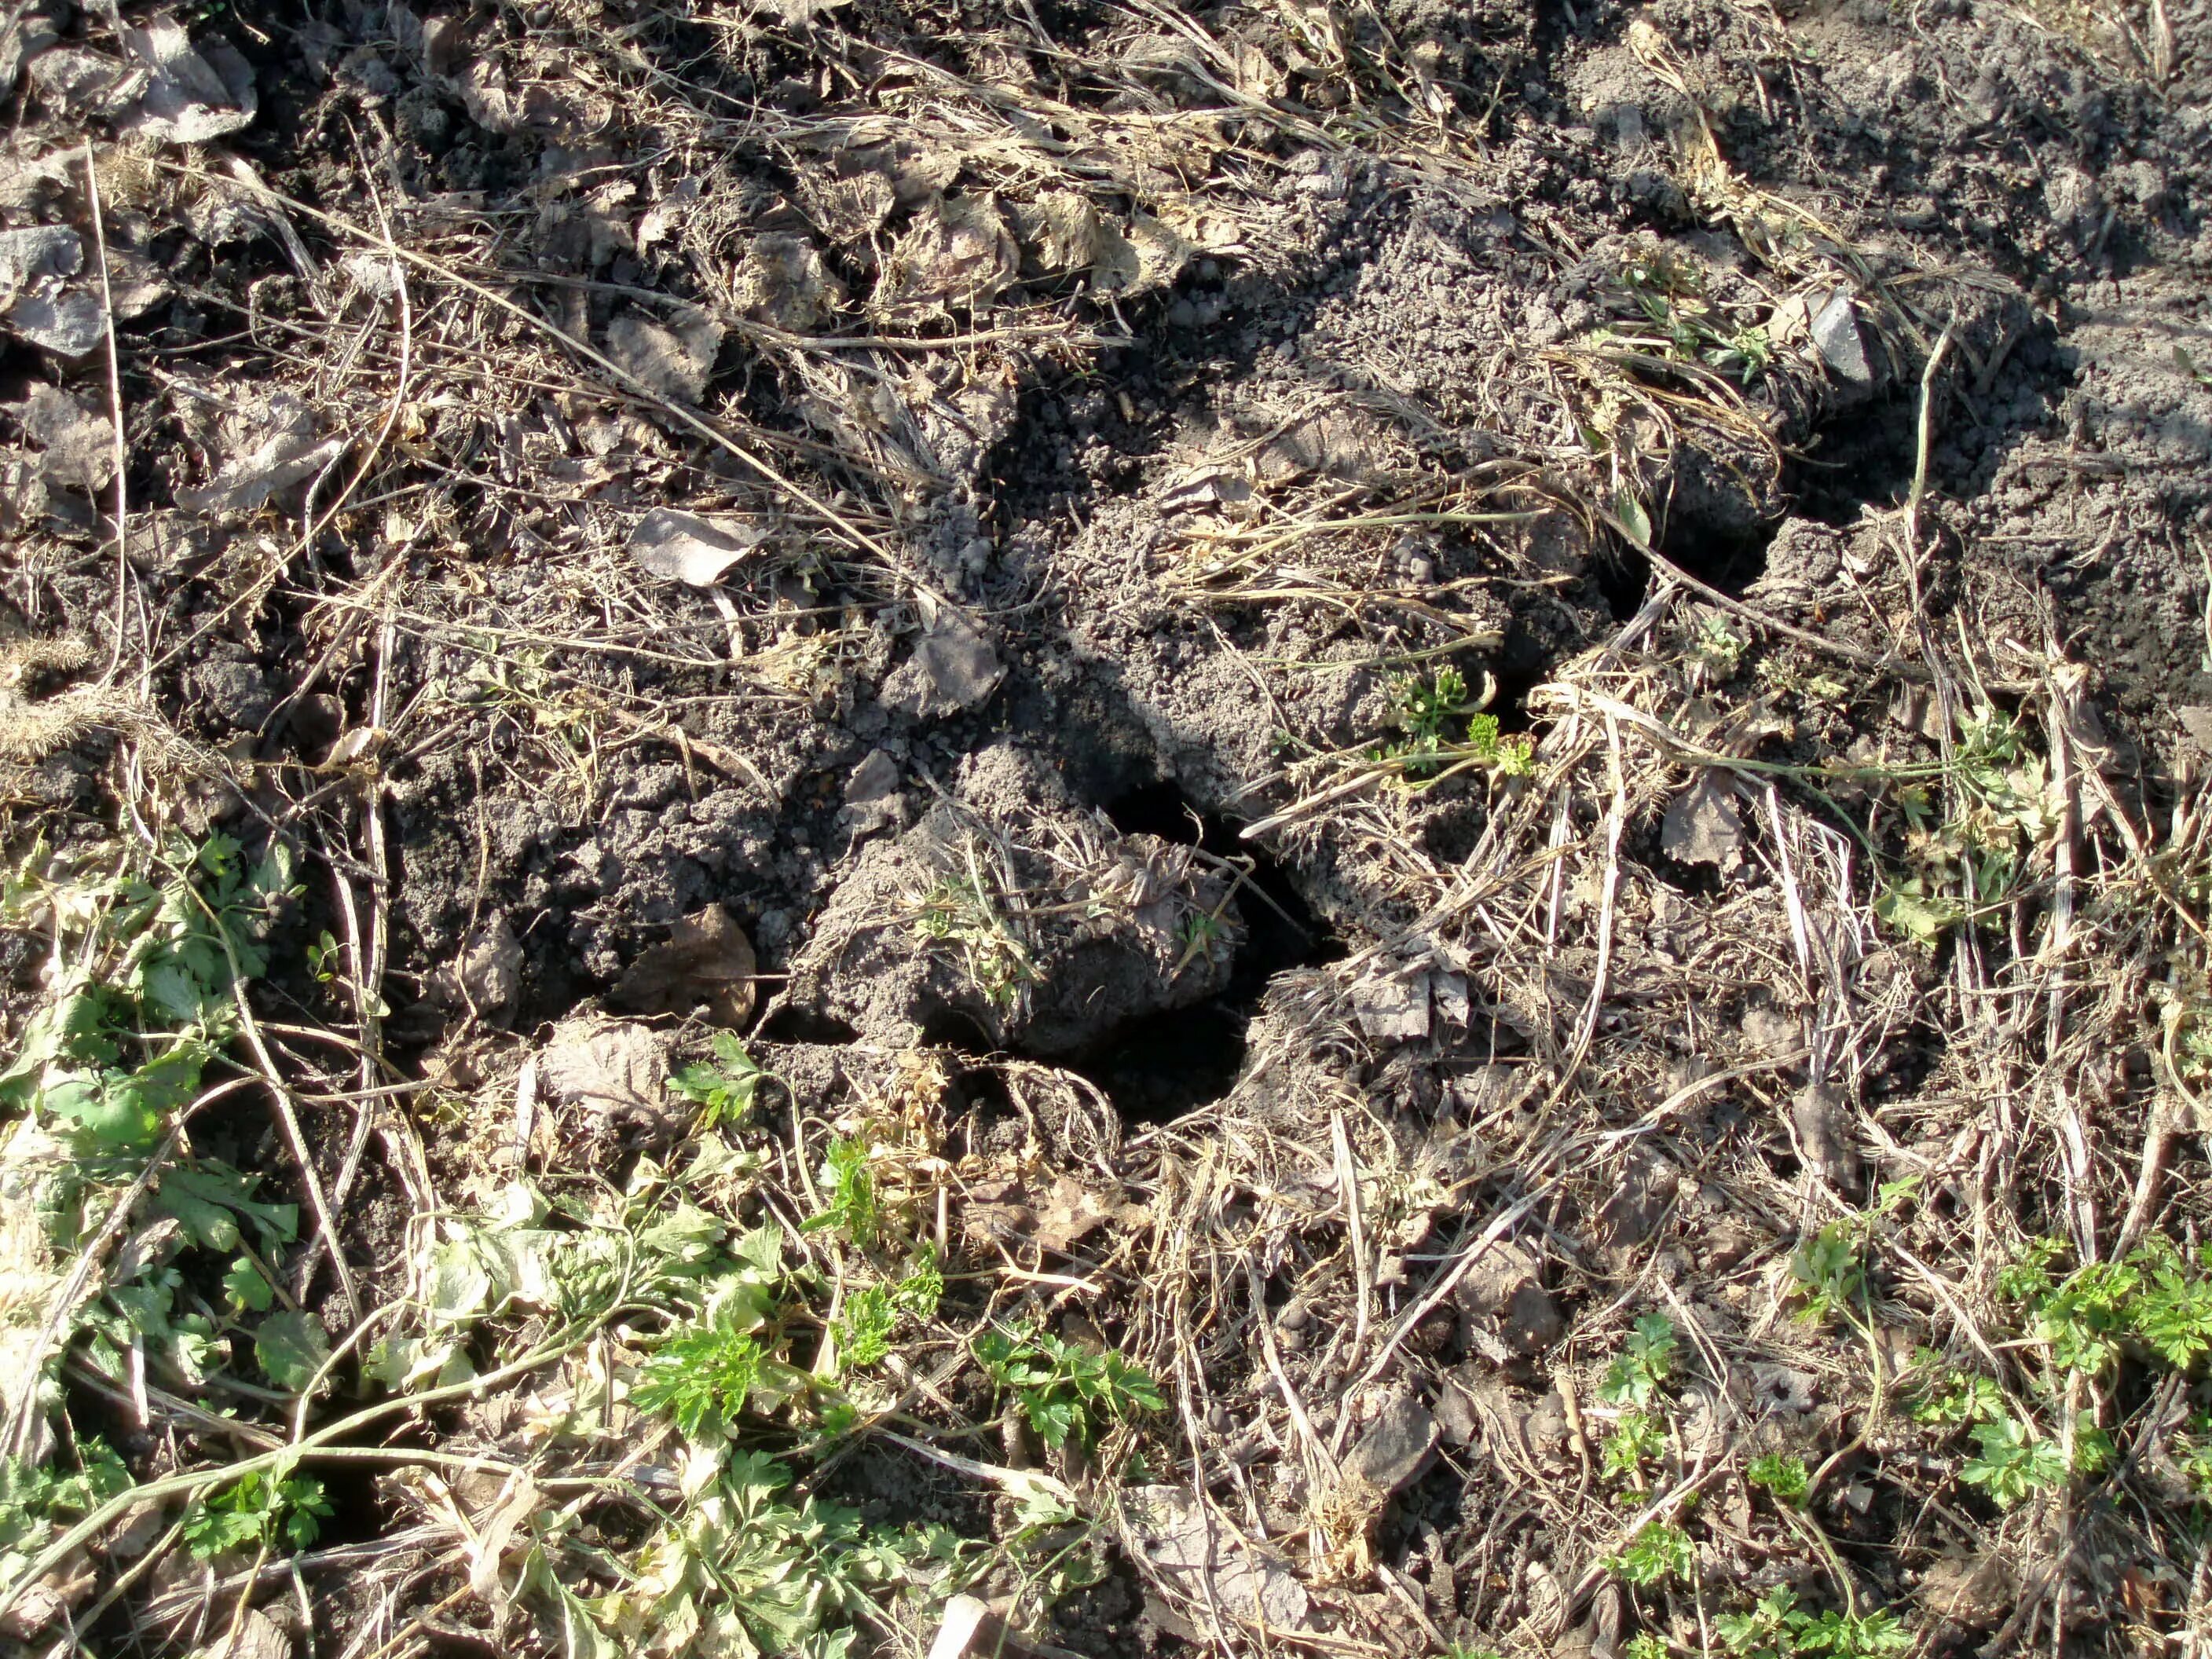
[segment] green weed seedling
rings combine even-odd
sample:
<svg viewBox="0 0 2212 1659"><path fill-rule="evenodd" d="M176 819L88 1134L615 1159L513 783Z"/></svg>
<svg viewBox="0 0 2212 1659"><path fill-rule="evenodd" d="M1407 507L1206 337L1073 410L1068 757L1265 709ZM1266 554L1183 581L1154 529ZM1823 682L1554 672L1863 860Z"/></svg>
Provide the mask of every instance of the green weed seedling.
<svg viewBox="0 0 2212 1659"><path fill-rule="evenodd" d="M935 1262L934 1253L925 1247L913 1271L896 1284L862 1286L845 1297L836 1324L836 1346L840 1365L848 1370L862 1370L881 1363L888 1355L901 1319L927 1320L933 1316L943 1291L943 1279Z"/></svg>
<svg viewBox="0 0 2212 1659"><path fill-rule="evenodd" d="M874 1176L869 1167L867 1143L855 1136L832 1141L818 1177L822 1186L823 1209L801 1224L805 1230L835 1229L853 1243L865 1249L874 1244L881 1226L881 1212Z"/></svg>
<svg viewBox="0 0 2212 1659"><path fill-rule="evenodd" d="M1087 1448L1100 1429L1108 1424L1164 1408L1165 1402L1151 1375L1112 1349L1095 1354L1045 1331L1018 1332L997 1326L975 1338L971 1346L976 1358L996 1385L1015 1395L1030 1425L1046 1445L1057 1449L1072 1440Z"/></svg>
<svg viewBox="0 0 2212 1659"><path fill-rule="evenodd" d="M1779 1503L1797 1506L1804 1502L1809 1492L1809 1474L1802 1460L1797 1456L1771 1453L1753 1459L1745 1473L1748 1484L1769 1492Z"/></svg>
<svg viewBox="0 0 2212 1659"><path fill-rule="evenodd" d="M1850 1223L1832 1222L1801 1243L1791 1261L1791 1273L1804 1298L1802 1315L1810 1322L1824 1322L1832 1315L1840 1314L1860 1324L1856 1308L1866 1297L1866 1282L1860 1259L1859 1230Z"/></svg>
<svg viewBox="0 0 2212 1659"><path fill-rule="evenodd" d="M846 1659L855 1635L851 1622L872 1606L873 1592L914 1580L915 1551L902 1540L866 1528L856 1511L807 1497L791 1502L792 1470L762 1452L731 1454L718 1477L626 1565L620 1589L590 1599L568 1588L544 1547L532 1551L526 1565L524 1584L559 1611L566 1651L579 1659L614 1659L626 1652L720 1654L736 1659Z"/></svg>
<svg viewBox="0 0 2212 1659"><path fill-rule="evenodd" d="M119 1457L97 1437L88 1437L78 1443L79 1469L66 1475L15 1457L0 1461L0 1573L12 1581L46 1545L58 1525L86 1514L102 1502L130 1488L130 1474Z"/></svg>
<svg viewBox="0 0 2212 1659"><path fill-rule="evenodd" d="M775 1355L781 1279L779 1243L772 1230L763 1227L745 1237L736 1259L708 1283L705 1309L696 1319L674 1329L641 1367L630 1398L641 1411L666 1413L684 1434L695 1439L709 1433L727 1437L756 1390L769 1383L780 1396L805 1388L804 1378Z"/></svg>
<svg viewBox="0 0 2212 1659"><path fill-rule="evenodd" d="M1984 1376L1948 1369L1935 1351L1923 1349L1916 1358L1915 1371L1925 1373L1925 1378L1917 1388L1909 1409L1913 1420L1930 1426L1959 1427L1978 1422L2003 1413L2005 1400L1996 1382Z"/></svg>
<svg viewBox="0 0 2212 1659"><path fill-rule="evenodd" d="M1525 775L1533 771L1534 750L1525 740L1504 738L1496 717L1472 710L1469 690L1458 671L1444 666L1426 679L1409 675L1394 678L1390 686L1394 717L1404 736L1374 750L1374 760L1394 766L1404 779L1416 782L1435 780L1448 763L1476 763L1510 775ZM1463 719L1462 736L1452 738L1449 728Z"/></svg>
<svg viewBox="0 0 2212 1659"><path fill-rule="evenodd" d="M266 973L265 940L283 904L295 894L289 854L277 842L265 858L248 866L238 842L216 835L199 844L169 847L157 879L125 877L64 896L62 901L94 915L77 960L62 971L58 994L26 1024L15 1058L0 1073L0 1108L33 1111L68 1125L88 1153L142 1152L157 1141L171 1115L198 1091L204 1066L232 1034L236 984ZM36 854L10 882L15 904L35 882Z"/></svg>
<svg viewBox="0 0 2212 1659"><path fill-rule="evenodd" d="M1656 1310L1640 1316L1635 1322L1621 1353L1612 1361L1599 1387L1600 1397L1608 1403L1647 1410L1662 1398L1666 1384L1674 1376L1680 1345L1672 1320Z"/></svg>
<svg viewBox="0 0 2212 1659"><path fill-rule="evenodd" d="M1976 1425L1972 1433L1980 1450L1966 1461L1960 1472L1962 1480L1984 1491L2000 1507L2009 1508L2037 1492L2057 1490L2064 1484L2068 1469L2057 1446L2047 1440L2032 1437L2031 1427L2008 1414Z"/></svg>
<svg viewBox="0 0 2212 1659"><path fill-rule="evenodd" d="M1630 1409L1622 1413L1613 1433L1607 1436L1601 1447L1601 1474L1606 1478L1625 1480L1641 1489L1644 1464L1658 1460L1664 1453L1666 1440L1664 1427L1654 1415L1640 1410Z"/></svg>
<svg viewBox="0 0 2212 1659"><path fill-rule="evenodd" d="M1624 1582L1638 1588L1655 1588L1671 1580L1688 1580L1695 1565L1695 1548L1686 1531L1660 1521L1644 1525L1619 1554L1602 1558L1600 1565Z"/></svg>
<svg viewBox="0 0 2212 1659"><path fill-rule="evenodd" d="M321 1522L335 1514L319 1482L309 1477L276 1477L253 1472L194 1505L187 1511L181 1535L194 1559L205 1561L232 1552L270 1547L280 1536L296 1548L307 1548L319 1536Z"/></svg>
<svg viewBox="0 0 2212 1659"><path fill-rule="evenodd" d="M979 853L972 839L964 849L962 869L941 877L910 904L914 923L926 941L947 947L957 956L963 975L992 1007L1011 1012L1042 977L1026 945L1008 921L988 878Z"/></svg>
<svg viewBox="0 0 2212 1659"><path fill-rule="evenodd" d="M760 1083L768 1076L734 1035L719 1031L713 1039L714 1061L687 1064L668 1083L672 1092L700 1107L695 1127L702 1132L724 1125L737 1127L749 1120Z"/></svg>
<svg viewBox="0 0 2212 1659"><path fill-rule="evenodd" d="M1796 1593L1785 1586L1769 1592L1745 1613L1721 1614L1713 1624L1727 1651L1739 1659L1794 1659L1794 1655L1819 1656L1823 1659L1877 1659L1909 1651L1916 1644L1896 1616L1880 1611L1860 1615L1826 1610L1816 1613L1798 1606Z"/></svg>
<svg viewBox="0 0 2212 1659"><path fill-rule="evenodd" d="M2060 1279L2051 1269L2066 1248L2057 1240L2032 1240L1998 1278L1999 1296L2021 1305L2033 1335L2046 1346L2053 1367L2102 1378L2131 1352L2185 1374L2192 1371L2212 1349L2212 1280L2205 1251L2192 1262L2170 1239L2157 1237L2120 1261L2085 1263Z"/></svg>

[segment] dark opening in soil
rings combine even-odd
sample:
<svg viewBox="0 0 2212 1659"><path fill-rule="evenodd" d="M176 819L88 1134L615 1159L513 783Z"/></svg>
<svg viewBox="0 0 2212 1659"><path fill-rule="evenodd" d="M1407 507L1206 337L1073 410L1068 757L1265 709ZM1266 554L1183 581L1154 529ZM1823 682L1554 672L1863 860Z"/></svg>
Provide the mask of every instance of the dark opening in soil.
<svg viewBox="0 0 2212 1659"><path fill-rule="evenodd" d="M333 1513L323 1520L317 1538L325 1547L371 1541L381 1534L385 1519L376 1490L374 1466L367 1463L331 1462L318 1467L314 1477L320 1481Z"/></svg>
<svg viewBox="0 0 2212 1659"><path fill-rule="evenodd" d="M1143 787L1109 802L1103 811L1123 834L1146 834L1251 866L1237 902L1248 931L1223 994L1211 1001L1133 1021L1068 1064L1100 1085L1129 1122L1169 1122L1228 1093L1244 1063L1247 1027L1273 974L1341 958L1345 948L1316 916L1281 865L1240 838L1233 821L1199 811L1173 781Z"/></svg>
<svg viewBox="0 0 2212 1659"><path fill-rule="evenodd" d="M1602 549L1589 565L1589 574L1615 620L1626 622L1636 614L1650 588L1650 561L1639 551L1624 545Z"/></svg>
<svg viewBox="0 0 2212 1659"><path fill-rule="evenodd" d="M777 1010L754 1034L763 1041L842 1046L855 1042L859 1034L850 1024L832 1016L802 1008L787 1006Z"/></svg>
<svg viewBox="0 0 2212 1659"><path fill-rule="evenodd" d="M1887 508L1901 504L1909 492L1917 457L1917 424L1912 401L1892 396L1823 423L1801 459L1794 459L1784 471L1784 485L1797 516L1840 528L1857 524L1863 506Z"/></svg>
<svg viewBox="0 0 2212 1659"><path fill-rule="evenodd" d="M1740 598L1765 570L1768 548L1780 524L1778 520L1747 527L1718 526L1702 518L1678 514L1668 520L1660 534L1657 550L1671 562L1732 598ZM1635 616L1651 590L1652 566L1644 554L1627 545L1616 545L1602 552L1590 565L1590 574L1614 618L1624 623Z"/></svg>
<svg viewBox="0 0 2212 1659"><path fill-rule="evenodd" d="M1778 523L1764 524L1747 529L1722 529L1686 518L1671 520L1661 539L1660 550L1677 566L1733 598L1739 598L1765 572L1768 549Z"/></svg>

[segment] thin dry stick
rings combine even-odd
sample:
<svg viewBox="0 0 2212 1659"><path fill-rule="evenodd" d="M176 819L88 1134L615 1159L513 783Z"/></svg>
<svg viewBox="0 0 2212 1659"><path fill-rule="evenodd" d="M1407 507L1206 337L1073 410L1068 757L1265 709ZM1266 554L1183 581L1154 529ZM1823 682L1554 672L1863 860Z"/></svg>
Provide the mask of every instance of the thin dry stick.
<svg viewBox="0 0 2212 1659"><path fill-rule="evenodd" d="M1932 394L1934 380L1953 341L1952 324L1947 322L1923 368L1920 382L1917 432L1916 465L1907 505L1906 529L1908 557L1917 562L1922 506L1925 497L1932 437Z"/></svg>
<svg viewBox="0 0 2212 1659"><path fill-rule="evenodd" d="M129 574L127 557L127 440L121 397L118 348L108 264L93 148L88 138L83 155L89 219L93 231L103 313L103 330L113 440L112 463L115 473L116 607L111 658L101 683L112 685L120 665L125 635Z"/></svg>
<svg viewBox="0 0 2212 1659"><path fill-rule="evenodd" d="M325 1188L301 1129L295 1103L264 1038L246 989L247 981L227 927L210 910L207 915L222 947L232 978L232 992L243 1033L269 1088L289 1147L301 1168L301 1177L352 1322L360 1322L363 1310L350 1269L343 1255Z"/></svg>

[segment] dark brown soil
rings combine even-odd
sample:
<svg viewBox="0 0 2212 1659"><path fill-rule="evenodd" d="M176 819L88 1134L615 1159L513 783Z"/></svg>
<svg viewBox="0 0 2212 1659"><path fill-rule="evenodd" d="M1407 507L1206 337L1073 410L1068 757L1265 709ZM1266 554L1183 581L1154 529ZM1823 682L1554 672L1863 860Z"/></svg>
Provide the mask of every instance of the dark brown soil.
<svg viewBox="0 0 2212 1659"><path fill-rule="evenodd" d="M141 147L107 163L105 237L167 289L118 329L133 543L120 642L107 493L69 473L41 397L106 421L106 367L9 337L0 356L8 629L137 653L160 718L247 770L246 805L212 791L205 810L247 832L380 814L392 939L384 1041L416 1077L507 1078L518 1048L613 988L683 919L722 904L757 951L763 1042L946 1049L1064 1064L1102 1087L1132 1134L1190 1133L1239 1090L1289 1116L1364 1100L1409 1142L1493 1111L1503 1063L1543 1053L1603 969L1563 951L1550 1011L1492 1004L1420 1042L1300 1025L1299 978L1434 926L1404 849L1445 875L1473 867L1497 798L1452 782L1394 804L1388 834L1311 811L1243 838L1327 782L1311 757L1373 754L1400 738L1404 673L1455 665L1509 733L1545 731L1552 672L1618 636L1658 587L1619 521L1635 502L1663 560L1769 617L1895 665L1967 631L2083 664L2118 789L2155 810L2212 711L2212 60L2204 0L2174 7L2154 74L2143 17L1973 0L1753 8L1701 0L1530 8L1406 0L1335 9L1348 70L1292 43L1285 6L1193 9L1216 55L1176 57L1174 32L1088 0L1012 7L856 0L805 25L629 4L415 12L350 1L312 10L217 7L191 22L252 65L258 113L210 143ZM1154 287L1115 297L1028 259L992 304L888 307L890 247L949 194L1024 210L1068 183L1126 215L1204 198L1227 228ZM1681 1158L1552 1210L1565 1323L1608 1307L1632 1251L1698 1299L1702 1269L1773 1248L1787 1227L1694 1162L1697 1139L1799 1158L1763 1103L1719 1094L1673 1128ZM1424 1588L1427 1619L1470 1641L1534 1604L1529 1564L1574 1576L1547 1515L1463 1437L1398 1498L1373 1553ZM1587 367L1597 331L1644 328L1620 283L1660 268L1774 345L1765 372L1623 372L1640 405ZM1901 684L1744 623L1741 700L1762 663L1842 676L1746 748L1782 763L1892 741ZM1028 981L1002 999L911 926L911 906L1003 852L991 878L1039 906ZM252 404L281 389L368 475L335 519L295 480L245 509L201 496L255 441ZM1669 898L1613 965L1618 995L1698 970L1698 922L1745 879L1676 856L1656 814L1620 848ZM21 71L0 206L10 228L80 222L81 192L30 164L113 125L38 78ZM623 550L639 517L657 508L755 515L772 538L711 593L647 578ZM640 319L726 323L691 386L640 398L455 276L617 357ZM1127 1565L1060 1610L1055 1639L1094 1654L1188 1651ZM97 733L9 775L20 818L112 820ZM744 302L744 247L757 236L799 237L839 293L811 317ZM983 1525L942 1472L889 1455L837 1479L884 1515ZM368 1284L401 1251L403 1197L372 1168L352 1189L348 1247ZM1873 1593L1902 1600L1923 1564L1883 1565L1917 1521L1875 1505L1836 1529ZM334 220L416 248L405 392L364 242ZM873 554L671 413L696 403L868 534ZM1854 1109L1917 1097L1944 1061L1930 1030L1894 1032ZM1860 373L1803 343L1817 260L1856 295ZM512 999L474 1007L459 963L502 923L521 949ZM1737 988L1666 1061L1726 1066L1757 997ZM1544 1371L1517 1357L1493 1386L1549 1469ZM1440 1372L1479 1368L1476 1308L1407 1339ZM1908 591L1891 554L1926 422L1926 496ZM893 199L878 224L841 233L824 191L864 178ZM334 990L279 975L268 1018L341 1018ZM1706 134L1737 190L1787 204L1782 219L1699 192ZM291 206L179 179L233 155ZM1245 47L1274 66L1275 92L1224 98L1222 66ZM376 728L374 790L354 792L331 744ZM1001 141L951 154L930 87ZM276 1139L209 1125L223 1157L276 1169ZM791 337L874 330L908 346L806 354ZM97 50L106 26L53 0L54 38ZM1048 99L1037 164L1016 156L1024 100ZM1079 912L1122 877L1145 885L1130 916ZM309 1116L328 1180L346 1158L338 1119ZM326 871L295 923L303 941L331 921ZM1300 523L1366 514L1391 525L1300 540ZM1372 67L1420 65L1431 113ZM1296 1518L1297 1492L1270 1486L1251 1513ZM478 1128L431 1129L458 1170ZM1725 1334L1746 1316L1716 1297L1697 1305ZM1158 69L1107 77L1145 43Z"/></svg>

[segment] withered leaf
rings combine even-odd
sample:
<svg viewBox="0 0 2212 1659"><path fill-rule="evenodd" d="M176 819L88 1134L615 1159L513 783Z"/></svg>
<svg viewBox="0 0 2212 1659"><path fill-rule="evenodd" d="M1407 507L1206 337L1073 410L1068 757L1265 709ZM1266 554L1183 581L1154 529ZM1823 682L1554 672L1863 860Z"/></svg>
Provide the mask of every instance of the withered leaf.
<svg viewBox="0 0 2212 1659"><path fill-rule="evenodd" d="M750 1015L755 999L756 955L741 927L723 906L714 902L677 923L667 942L648 948L631 965L616 988L613 999L618 1006L642 1014L683 1013L704 1004L714 1024L732 1029L740 1025Z"/></svg>

